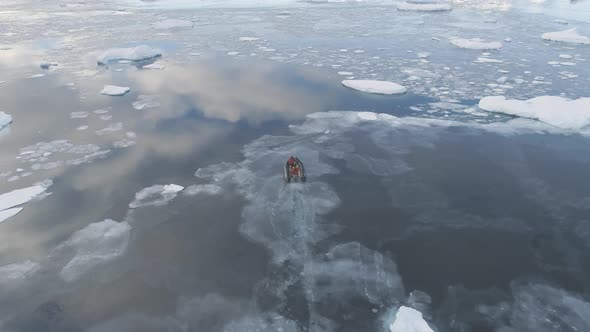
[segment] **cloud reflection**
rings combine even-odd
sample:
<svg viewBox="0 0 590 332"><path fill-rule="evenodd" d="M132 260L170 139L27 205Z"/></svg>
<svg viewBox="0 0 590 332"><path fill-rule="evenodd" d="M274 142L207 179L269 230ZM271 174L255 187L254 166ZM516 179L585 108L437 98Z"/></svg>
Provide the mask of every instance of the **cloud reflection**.
<svg viewBox="0 0 590 332"><path fill-rule="evenodd" d="M289 120L303 118L305 114L323 110L329 101L336 98L335 90L328 88L334 84L317 73L301 70L297 70L271 63L232 64L222 67L218 63L207 62L189 67L182 67L166 64L166 69L161 71L143 71L131 72L130 75L142 91L162 96L162 112L158 112L157 117L177 117L194 108L202 112L206 117L234 122L245 120L251 123L259 123L266 120L281 119ZM326 90L324 94L317 92L322 89Z"/></svg>

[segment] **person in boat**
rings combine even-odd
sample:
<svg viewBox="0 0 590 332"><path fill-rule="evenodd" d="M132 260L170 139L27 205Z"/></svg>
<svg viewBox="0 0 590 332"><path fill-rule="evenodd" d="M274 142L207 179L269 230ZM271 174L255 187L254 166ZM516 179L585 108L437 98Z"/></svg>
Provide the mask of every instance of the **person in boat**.
<svg viewBox="0 0 590 332"><path fill-rule="evenodd" d="M296 176L299 175L299 167L296 161L296 160L292 155L288 160L289 169L292 176Z"/></svg>

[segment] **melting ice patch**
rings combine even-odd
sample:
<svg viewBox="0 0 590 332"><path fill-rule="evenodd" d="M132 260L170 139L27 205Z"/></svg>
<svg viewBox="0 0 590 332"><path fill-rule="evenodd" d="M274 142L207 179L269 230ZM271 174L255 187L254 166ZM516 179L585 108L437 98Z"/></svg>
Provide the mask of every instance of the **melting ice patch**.
<svg viewBox="0 0 590 332"><path fill-rule="evenodd" d="M126 251L129 239L131 228L127 222L118 222L108 219L103 221L91 224L73 234L62 247L73 249L75 253L74 257L62 268L60 275L63 280L70 282L77 280L82 276L101 265L112 261L122 255Z"/></svg>
<svg viewBox="0 0 590 332"><path fill-rule="evenodd" d="M140 46L129 48L113 48L105 51L97 57L97 64L105 65L112 61L124 60L131 61L138 61L151 59L160 57L163 53L159 50L146 45L140 45Z"/></svg>
<svg viewBox="0 0 590 332"><path fill-rule="evenodd" d="M156 185L149 187L145 188L138 192L135 196L135 200L128 205L131 209L148 206L161 206L165 205L170 201L176 197L178 193L184 189L184 187L174 184L167 185Z"/></svg>
<svg viewBox="0 0 590 332"><path fill-rule="evenodd" d="M405 306L401 306L396 313L393 323L390 324L389 328L391 332L433 332L426 321L422 318L422 313L414 309Z"/></svg>
<svg viewBox="0 0 590 332"><path fill-rule="evenodd" d="M449 40L451 44L457 47L467 49L479 50L498 49L502 48L503 46L501 42L487 42L481 38L477 38L467 39L454 37Z"/></svg>
<svg viewBox="0 0 590 332"><path fill-rule="evenodd" d="M503 96L492 96L481 99L478 106L482 109L491 112L495 112L533 119L537 119L543 122L560 128L576 130L590 125L590 98L582 98L575 100L570 100L562 97L554 96L542 96L526 100L508 100Z"/></svg>
<svg viewBox="0 0 590 332"><path fill-rule="evenodd" d="M202 185L192 185L187 187L183 192L183 194L187 195L192 196L200 194L215 195L219 194L222 192L222 188L220 186L213 184L206 184Z"/></svg>
<svg viewBox="0 0 590 332"><path fill-rule="evenodd" d="M1 130L6 127L10 124L12 123L12 117L11 115L4 112L0 111L0 130Z"/></svg>
<svg viewBox="0 0 590 332"><path fill-rule="evenodd" d="M556 41L577 44L590 44L590 38L586 36L581 35L578 33L576 28L572 28L567 30L554 32L549 32L542 34L542 38L546 40Z"/></svg>
<svg viewBox="0 0 590 332"><path fill-rule="evenodd" d="M138 99L132 103L133 108L136 110L141 110L151 108L159 107L161 105L160 104L157 100L157 96L147 95L140 95L136 98Z"/></svg>
<svg viewBox="0 0 590 332"><path fill-rule="evenodd" d="M406 88L398 84L393 82L372 80L343 80L341 85L360 91L370 93L390 95L395 94L404 94L407 90Z"/></svg>

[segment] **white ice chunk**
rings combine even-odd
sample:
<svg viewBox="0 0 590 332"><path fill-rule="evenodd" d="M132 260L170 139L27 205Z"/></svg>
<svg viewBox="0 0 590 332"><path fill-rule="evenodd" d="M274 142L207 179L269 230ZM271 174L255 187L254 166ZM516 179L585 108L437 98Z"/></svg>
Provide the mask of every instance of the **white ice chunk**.
<svg viewBox="0 0 590 332"><path fill-rule="evenodd" d="M45 191L50 186L45 184L40 184L29 187L15 190L0 195L0 211L8 209L17 206L21 205L28 202Z"/></svg>
<svg viewBox="0 0 590 332"><path fill-rule="evenodd" d="M345 86L357 90L370 93L391 95L394 94L401 94L406 92L408 90L406 88L396 83L387 81L367 80L345 80L341 82Z"/></svg>
<svg viewBox="0 0 590 332"><path fill-rule="evenodd" d="M398 310L396 314L394 322L389 326L390 332L434 332L427 323L422 317L422 313L412 308L401 306Z"/></svg>
<svg viewBox="0 0 590 332"><path fill-rule="evenodd" d="M182 28L188 28L193 27L193 22L185 20L175 19L168 19L155 23L153 27L156 29L163 29Z"/></svg>
<svg viewBox="0 0 590 332"><path fill-rule="evenodd" d="M479 57L473 62L480 63L504 63L502 62L504 61L491 58L483 57Z"/></svg>
<svg viewBox="0 0 590 332"><path fill-rule="evenodd" d="M523 101L519 100L508 100L503 96L492 96L481 99L478 106L482 109L491 112L503 113L528 118L535 119L554 126L565 129L581 129L586 126L590 125L590 98L582 98L575 100L570 100L562 97L554 96L542 96Z"/></svg>
<svg viewBox="0 0 590 332"><path fill-rule="evenodd" d="M549 32L542 34L542 38L546 40L557 41L569 43L580 44L590 44L590 38L579 34L578 33L576 28L572 28L567 30L554 32Z"/></svg>
<svg viewBox="0 0 590 332"><path fill-rule="evenodd" d="M105 85L103 89L100 93L103 95L114 96L122 96L126 94L131 90L129 87L125 87L110 85Z"/></svg>
<svg viewBox="0 0 590 332"><path fill-rule="evenodd" d="M93 223L73 234L64 245L75 250L75 255L62 269L60 273L61 278L68 282L75 281L96 267L113 260L125 253L128 245L131 227L127 222L118 222L108 219L101 222Z"/></svg>
<svg viewBox="0 0 590 332"><path fill-rule="evenodd" d="M97 57L97 64L106 64L111 61L123 60L134 61L138 61L150 59L158 57L162 55L161 51L146 45L140 45L140 46L128 48L115 48L107 50Z"/></svg>
<svg viewBox="0 0 590 332"><path fill-rule="evenodd" d="M40 78L45 77L45 74L33 74L35 75L31 75L30 78Z"/></svg>
<svg viewBox="0 0 590 332"><path fill-rule="evenodd" d="M340 71L339 70L338 75L345 76L349 76L354 75L354 73L347 71Z"/></svg>
<svg viewBox="0 0 590 332"><path fill-rule="evenodd" d="M82 111L78 111L74 112L71 112L70 114L70 118L72 119L76 119L87 118L89 114L88 112Z"/></svg>
<svg viewBox="0 0 590 332"><path fill-rule="evenodd" d="M239 41L255 41L259 40L259 38L253 37L241 37L240 36Z"/></svg>
<svg viewBox="0 0 590 332"><path fill-rule="evenodd" d="M357 115L360 119L368 121L373 121L377 120L377 114L373 112L357 112Z"/></svg>
<svg viewBox="0 0 590 332"><path fill-rule="evenodd" d="M11 115L4 112L0 111L0 130L12 123L12 117Z"/></svg>
<svg viewBox="0 0 590 332"><path fill-rule="evenodd" d="M554 21L556 23L565 25L569 24L569 22L565 20L561 19L558 19Z"/></svg>
<svg viewBox="0 0 590 332"><path fill-rule="evenodd" d="M409 11L447 11L452 10L452 5L448 3L422 3L408 2L404 2L397 5L398 10Z"/></svg>
<svg viewBox="0 0 590 332"><path fill-rule="evenodd" d="M503 47L502 42L487 42L480 38L465 39L453 37L449 40L451 44L457 47L461 48L479 50L495 49L499 49Z"/></svg>
<svg viewBox="0 0 590 332"><path fill-rule="evenodd" d="M559 54L559 57L565 59L571 59L572 57L571 55L567 54Z"/></svg>
<svg viewBox="0 0 590 332"><path fill-rule="evenodd" d="M149 187L145 188L138 192L135 196L135 200L128 206L133 209L135 208L147 206L162 206L166 204L177 196L178 192L182 191L184 187L178 185L172 184L167 185L156 185Z"/></svg>
<svg viewBox="0 0 590 332"><path fill-rule="evenodd" d="M0 223L14 216L22 211L23 209L22 207L18 207L16 208L12 208L5 210L0 211Z"/></svg>

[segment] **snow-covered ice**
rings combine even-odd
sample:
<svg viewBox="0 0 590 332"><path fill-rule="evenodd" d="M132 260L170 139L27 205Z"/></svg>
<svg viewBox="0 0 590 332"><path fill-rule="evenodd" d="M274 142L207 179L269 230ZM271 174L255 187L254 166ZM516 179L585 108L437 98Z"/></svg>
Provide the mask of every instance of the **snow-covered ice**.
<svg viewBox="0 0 590 332"><path fill-rule="evenodd" d="M256 41L260 39L256 37L255 37L241 37L240 36L239 41Z"/></svg>
<svg viewBox="0 0 590 332"><path fill-rule="evenodd" d="M184 189L184 187L174 184L170 184L168 185L156 185L149 187L145 188L138 192L135 196L135 200L128 205L131 209L147 206L163 206L176 197L178 193Z"/></svg>
<svg viewBox="0 0 590 332"><path fill-rule="evenodd" d="M542 34L542 38L546 40L563 42L577 44L590 44L590 38L586 36L581 35L578 33L576 28L572 28L567 30L554 32L549 32Z"/></svg>
<svg viewBox="0 0 590 332"><path fill-rule="evenodd" d="M508 100L503 96L491 96L481 99L478 106L482 109L491 112L501 113L538 120L543 122L560 128L576 130L590 125L590 98L583 98L572 100L556 96L543 96L537 97L527 100Z"/></svg>
<svg viewBox="0 0 590 332"><path fill-rule="evenodd" d="M45 77L45 74L41 74L42 73L38 74L34 74L29 77L31 78L40 78Z"/></svg>
<svg viewBox="0 0 590 332"><path fill-rule="evenodd" d="M425 3L413 2L402 2L397 5L398 10L407 11L448 11L453 9L452 5L448 3L424 2Z"/></svg>
<svg viewBox="0 0 590 332"><path fill-rule="evenodd" d="M182 28L188 28L193 27L193 22L185 20L175 19L167 19L162 21L155 23L153 27L156 29L163 29Z"/></svg>
<svg viewBox="0 0 590 332"><path fill-rule="evenodd" d="M0 111L0 130L1 130L6 127L10 124L12 123L12 117L11 115L4 112Z"/></svg>
<svg viewBox="0 0 590 332"><path fill-rule="evenodd" d="M0 195L0 223L14 216L22 211L23 207L16 207L24 204L41 195L52 184L51 181L46 181L30 187L14 190Z"/></svg>
<svg viewBox="0 0 590 332"><path fill-rule="evenodd" d="M495 49L499 49L503 47L502 42L487 42L480 38L474 38L470 39L458 38L454 37L449 40L451 44L457 47L461 48L479 50Z"/></svg>
<svg viewBox="0 0 590 332"><path fill-rule="evenodd" d="M100 93L103 95L114 96L122 96L126 94L131 90L129 87L125 87L110 85L105 85L103 89Z"/></svg>
<svg viewBox="0 0 590 332"><path fill-rule="evenodd" d="M422 313L412 308L404 306L401 306L396 313L394 322L390 324L389 328L391 332L433 332L433 330L423 318Z"/></svg>
<svg viewBox="0 0 590 332"><path fill-rule="evenodd" d="M73 249L76 255L64 266L60 272L61 278L68 282L75 281L96 267L113 260L125 253L128 245L130 235L131 227L127 222L118 222L108 219L103 221L91 224L73 234L65 243L64 247Z"/></svg>
<svg viewBox="0 0 590 332"><path fill-rule="evenodd" d="M353 72L345 71L340 71L339 70L338 75L345 76L350 76L355 74Z"/></svg>
<svg viewBox="0 0 590 332"><path fill-rule="evenodd" d="M162 52L159 50L146 45L135 46L137 47L125 48L113 48L106 51L101 54L97 57L97 64L107 64L112 61L124 60L131 61L138 61L156 58L161 56Z"/></svg>
<svg viewBox="0 0 590 332"><path fill-rule="evenodd" d="M345 80L341 82L345 86L357 90L370 93L391 95L394 94L401 94L406 92L408 90L406 88L396 83L387 81L369 80Z"/></svg>

